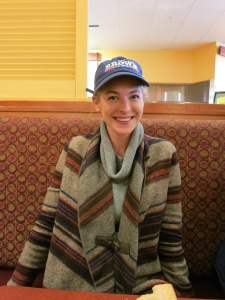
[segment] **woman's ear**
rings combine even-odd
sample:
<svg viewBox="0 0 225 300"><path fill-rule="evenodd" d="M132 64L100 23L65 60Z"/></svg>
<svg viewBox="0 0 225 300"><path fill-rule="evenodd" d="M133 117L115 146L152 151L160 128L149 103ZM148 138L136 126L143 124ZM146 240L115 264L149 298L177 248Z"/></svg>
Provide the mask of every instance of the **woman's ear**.
<svg viewBox="0 0 225 300"><path fill-rule="evenodd" d="M100 110L99 105L99 101L98 97L94 95L93 97L92 95L92 101L96 112L99 112Z"/></svg>

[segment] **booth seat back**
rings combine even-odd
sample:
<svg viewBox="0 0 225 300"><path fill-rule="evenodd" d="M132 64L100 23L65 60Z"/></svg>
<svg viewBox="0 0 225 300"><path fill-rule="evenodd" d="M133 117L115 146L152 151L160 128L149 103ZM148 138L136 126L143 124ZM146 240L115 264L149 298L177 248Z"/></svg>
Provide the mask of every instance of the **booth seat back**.
<svg viewBox="0 0 225 300"><path fill-rule="evenodd" d="M34 117L7 116L0 118L0 264L1 268L14 267L28 234L31 229L39 210L50 181L50 175L56 164L64 145L74 136L94 132L98 126L100 119L83 117ZM190 121L155 120L143 119L146 134L167 139L174 143L177 149L181 167L182 179L184 250L191 273L195 275L207 275L212 271L214 258L219 244L225 237L225 121Z"/></svg>

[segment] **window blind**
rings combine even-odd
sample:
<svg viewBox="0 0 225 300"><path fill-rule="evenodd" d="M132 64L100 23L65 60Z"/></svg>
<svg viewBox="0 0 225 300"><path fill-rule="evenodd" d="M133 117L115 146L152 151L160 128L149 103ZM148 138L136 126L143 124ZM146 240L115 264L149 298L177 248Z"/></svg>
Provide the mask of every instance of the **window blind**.
<svg viewBox="0 0 225 300"><path fill-rule="evenodd" d="M75 74L75 22L76 10L75 0L0 0L0 80L15 80L19 79L24 80L74 80Z"/></svg>

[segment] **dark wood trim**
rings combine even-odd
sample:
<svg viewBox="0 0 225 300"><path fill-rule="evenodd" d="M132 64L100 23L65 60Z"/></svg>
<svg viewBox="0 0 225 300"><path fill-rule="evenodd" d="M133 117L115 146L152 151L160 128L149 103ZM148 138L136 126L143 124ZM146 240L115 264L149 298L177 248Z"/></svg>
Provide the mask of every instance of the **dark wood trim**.
<svg viewBox="0 0 225 300"><path fill-rule="evenodd" d="M144 111L145 115L149 115L157 117L161 116L164 118L168 117L173 118L173 117L182 118L189 118L212 119L225 119L225 105L212 104L194 103L146 103L145 105L145 109Z"/></svg>
<svg viewBox="0 0 225 300"><path fill-rule="evenodd" d="M144 111L144 117L157 118L166 118L199 119L220 119L225 120L225 105L219 104L215 104L185 103L181 104L173 103L146 103ZM19 112L42 113L46 113L50 114L55 113L59 114L63 113L68 113L72 114L76 113L81 114L93 114L97 116L97 114L94 109L90 100L88 101L0 101L0 110L1 116L5 112L13 112L17 113Z"/></svg>
<svg viewBox="0 0 225 300"><path fill-rule="evenodd" d="M90 101L56 101L52 100L54 101L0 101L0 111L11 112L9 111L18 112L62 112L85 113L94 112L93 107Z"/></svg>

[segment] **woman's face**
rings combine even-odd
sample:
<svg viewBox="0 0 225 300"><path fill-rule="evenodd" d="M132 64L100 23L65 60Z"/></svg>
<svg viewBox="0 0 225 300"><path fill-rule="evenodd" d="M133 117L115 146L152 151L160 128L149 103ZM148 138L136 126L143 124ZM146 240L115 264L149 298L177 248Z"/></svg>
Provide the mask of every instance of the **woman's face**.
<svg viewBox="0 0 225 300"><path fill-rule="evenodd" d="M130 77L120 77L113 80L106 84L102 90L98 92L96 96L93 97L93 102L95 106L96 111L100 112L103 120L106 124L108 133L111 139L115 141L119 139L119 141L124 138L126 139L130 136L137 124L140 120L143 114L144 102L143 88L137 79Z"/></svg>

